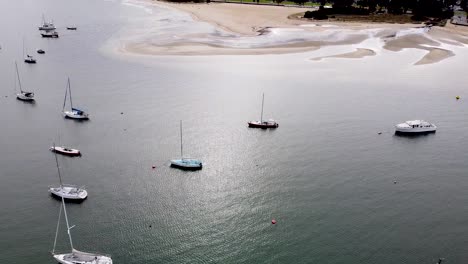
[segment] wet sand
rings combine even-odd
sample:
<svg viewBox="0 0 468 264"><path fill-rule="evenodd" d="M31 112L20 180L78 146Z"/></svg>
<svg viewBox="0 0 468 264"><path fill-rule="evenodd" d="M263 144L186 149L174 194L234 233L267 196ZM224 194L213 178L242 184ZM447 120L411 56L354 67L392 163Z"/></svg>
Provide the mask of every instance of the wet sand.
<svg viewBox="0 0 468 264"><path fill-rule="evenodd" d="M404 49L416 49L425 50L429 53L415 63L415 65L435 63L455 55L454 51L440 48L441 43L456 46L462 46L468 44L468 28L450 25L443 28L435 27L431 29L423 29L422 25L406 24L392 24L341 22L324 22L289 19L291 15L303 12L308 9L290 7L219 3L182 4L148 0L153 3L177 9L188 13L196 20L207 22L215 26L239 35L255 37L257 35L268 33L270 28L295 28L310 32L329 32L343 30L351 33L340 40L324 39L320 41L307 41L277 45L273 45L257 48L237 48L185 41L182 38L179 42L165 45L157 45L145 42L137 43L129 43L120 48L119 51L149 55L243 55L295 53L316 50L326 46L358 44L370 37L381 39L383 49L398 52ZM366 47L362 47L353 52L322 57L313 58L313 60L320 60L328 57L341 58L359 58L376 55L375 50ZM416 29L424 33L399 35L400 30Z"/></svg>

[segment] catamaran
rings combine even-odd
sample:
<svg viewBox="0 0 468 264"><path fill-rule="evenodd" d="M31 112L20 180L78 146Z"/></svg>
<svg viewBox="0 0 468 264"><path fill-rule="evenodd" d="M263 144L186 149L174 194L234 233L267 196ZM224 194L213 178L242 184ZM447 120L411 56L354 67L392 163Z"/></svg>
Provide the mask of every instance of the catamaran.
<svg viewBox="0 0 468 264"><path fill-rule="evenodd" d="M18 69L17 63L15 61L17 79L19 84L20 93L17 94L17 99L24 101L28 101L30 102L35 100L34 98L34 94L33 92L23 91L21 82ZM16 83L15 81L15 85L16 87Z"/></svg>
<svg viewBox="0 0 468 264"><path fill-rule="evenodd" d="M51 194L63 199L66 199L76 201L81 201L87 198L88 193L87 192L84 188L75 186L76 185L63 184L62 180L56 152L54 152L58 174L60 185L57 187L51 186L53 187L49 187L49 191ZM55 144L53 146L55 149Z"/></svg>
<svg viewBox="0 0 468 264"><path fill-rule="evenodd" d="M180 131L181 151L181 159L177 159L171 160L171 167L172 167L189 170L195 170L202 169L202 163L199 159L185 158L183 156L183 146L182 127L182 119L180 122Z"/></svg>
<svg viewBox="0 0 468 264"><path fill-rule="evenodd" d="M73 245L71 233L71 229L76 226L70 227L66 210L65 200L62 198L58 220L54 242L52 253L53 258L57 261L62 264L112 264L113 262L110 256L98 253L91 253L79 251L75 249ZM60 220L62 213L62 208L64 213L67 228L67 232L71 248L71 252L65 253L60 254L55 252L60 224Z"/></svg>
<svg viewBox="0 0 468 264"><path fill-rule="evenodd" d="M68 78L68 82L65 94L64 102L62 111L66 119L67 118L81 120L85 120L89 119L89 117L88 113L84 112L84 111L77 108L73 108L72 100L71 87L70 82L70 78ZM69 94L70 102L70 111L65 111L66 102L68 94Z"/></svg>
<svg viewBox="0 0 468 264"><path fill-rule="evenodd" d="M261 116L260 121L252 121L248 122L248 126L254 128L265 128L263 129L270 128L277 128L279 125L275 120L271 119L267 120L263 120L263 116L264 100L264 95L263 93L262 99Z"/></svg>

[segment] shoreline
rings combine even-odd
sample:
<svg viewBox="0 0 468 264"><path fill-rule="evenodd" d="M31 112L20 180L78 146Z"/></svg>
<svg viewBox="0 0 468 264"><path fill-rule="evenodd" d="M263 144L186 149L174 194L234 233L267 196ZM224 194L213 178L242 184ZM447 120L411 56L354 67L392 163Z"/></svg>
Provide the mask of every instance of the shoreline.
<svg viewBox="0 0 468 264"><path fill-rule="evenodd" d="M207 23L224 31L236 35L228 40L231 42L223 44L223 39L218 37L215 41L210 42L214 37L209 34L201 34L195 39L190 39L190 35L180 37L167 43L153 43L149 41L140 41L125 44L119 48L119 52L149 55L178 55L182 56L213 55L253 55L299 53L317 50L323 47L341 45L354 45L357 53L347 54L337 54L325 57L348 58L362 58L376 55L374 47L362 46L358 45L369 38L377 38L383 45L379 48L394 52L398 52L404 49L416 49L428 51L426 55L413 65L417 65L435 63L456 55L448 46L461 46L468 45L468 28L452 25L444 27L423 28L421 24L401 24L346 22L316 21L290 18L295 14L303 12L305 8L277 6L249 5L224 3L173 3L156 0L143 0L147 3L177 10L189 14L194 21ZM255 38L272 35L277 36L279 29L292 31L297 30L305 33L297 33L297 39L279 41L277 44L268 42L263 44L255 43ZM240 38L252 40L254 44L235 45L232 38ZM308 39L300 34L307 34L316 38ZM374 54L364 52L371 50ZM401 35L401 31L408 31Z"/></svg>

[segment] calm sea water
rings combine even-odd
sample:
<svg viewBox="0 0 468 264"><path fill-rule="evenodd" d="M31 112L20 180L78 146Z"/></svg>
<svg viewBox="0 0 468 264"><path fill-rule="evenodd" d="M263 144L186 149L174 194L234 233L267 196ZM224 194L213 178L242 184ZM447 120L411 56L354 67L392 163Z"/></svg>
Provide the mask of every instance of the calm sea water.
<svg viewBox="0 0 468 264"><path fill-rule="evenodd" d="M0 263L54 263L49 252L52 248L60 203L48 195L47 187L58 182L54 158L47 148L54 142L78 148L84 153L81 158L58 157L65 182L88 187L89 198L81 204L71 204L67 207L71 223L78 226L72 230L75 247L80 250L97 251L111 254L115 263L431 263L444 256L447 263L466 263L468 259L468 164L468 77L465 73L468 54L462 47L454 49L457 55L441 63L427 66L412 66L424 53L412 49L397 53L378 51L378 56L357 60L330 59L318 62L307 60L313 56L351 50L355 47L332 47L309 53L265 56L149 57L119 55L108 48L125 34L137 29L149 30L157 16L148 10L115 1L92 0L22 0L14 1L0 0L1 47L0 56L0 200ZM436 134L414 138L393 136L393 124L415 118L427 119L440 127ZM184 147L187 155L202 159L205 165L200 172L185 172L169 168L168 160L179 156L179 119L184 121ZM66 120L60 115L67 76L71 77L74 104L91 112L91 119L88 123ZM33 90L38 98L36 104L24 104L14 98L14 60L18 61L24 88ZM275 118L281 125L275 130L247 129L246 121L259 118L262 92L266 94L265 116ZM41 39L37 29L42 13L56 22L61 36L58 40ZM45 49L46 55L37 55L38 65L25 65L22 61L22 37L28 50ZM58 249L67 250L66 232L61 229ZM77 32L64 30L67 24L77 24Z"/></svg>

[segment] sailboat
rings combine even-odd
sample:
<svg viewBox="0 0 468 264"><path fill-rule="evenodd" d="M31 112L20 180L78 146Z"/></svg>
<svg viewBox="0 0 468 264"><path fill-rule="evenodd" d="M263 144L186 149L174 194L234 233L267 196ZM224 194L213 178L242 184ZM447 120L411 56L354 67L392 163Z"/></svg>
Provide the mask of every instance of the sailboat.
<svg viewBox="0 0 468 264"><path fill-rule="evenodd" d="M202 169L202 163L199 159L185 158L183 156L183 146L182 127L182 119L180 122L180 130L181 150L181 159L177 159L171 160L171 167L172 167L189 170L195 170Z"/></svg>
<svg viewBox="0 0 468 264"><path fill-rule="evenodd" d="M24 38L23 40L23 52L24 62L30 64L36 64L36 60L33 56L28 54L26 51L25 53L25 47ZM26 53L26 57L24 56L25 54Z"/></svg>
<svg viewBox="0 0 468 264"><path fill-rule="evenodd" d="M65 96L62 110L65 117L66 118L81 120L85 120L89 119L89 117L88 113L84 112L84 111L77 108L73 108L72 100L71 87L70 82L70 78L68 78L68 82L65 94ZM70 102L70 111L65 111L66 102L68 94L69 94Z"/></svg>
<svg viewBox="0 0 468 264"><path fill-rule="evenodd" d="M74 201L81 201L87 198L88 193L87 192L84 188L78 187L74 185L63 184L62 181L60 170L59 166L56 152L54 152L56 163L58 174L60 185L57 187L49 187L49 192L57 197ZM55 148L55 144L54 142L53 148Z"/></svg>
<svg viewBox="0 0 468 264"><path fill-rule="evenodd" d="M69 156L81 156L81 154L80 150L71 148L64 146L55 146L55 145L49 148L53 152L64 155Z"/></svg>
<svg viewBox="0 0 468 264"><path fill-rule="evenodd" d="M32 92L23 91L18 69L17 63L15 61L17 79L19 84L20 93L17 94L17 99L24 101L28 101L31 102L35 100L34 97L34 93Z"/></svg>
<svg viewBox="0 0 468 264"><path fill-rule="evenodd" d="M71 233L71 229L76 226L70 227L66 210L65 200L62 198L58 220L52 253L53 258L57 261L62 264L112 264L113 262L110 256L97 253L91 253L79 251L75 249L73 245ZM60 220L62 213L62 209L63 209L66 222L67 230L68 235L71 248L71 253L64 253L60 254L55 252L56 245L60 224Z"/></svg>
<svg viewBox="0 0 468 264"><path fill-rule="evenodd" d="M42 15L42 25L38 27L39 30L43 30L47 31L50 30L54 30L57 28L53 25L55 24L51 21L52 22L47 22L45 19L44 15Z"/></svg>
<svg viewBox="0 0 468 264"><path fill-rule="evenodd" d="M263 120L263 116L264 100L264 93L262 97L262 101L261 116L260 121L252 121L248 122L248 126L252 128L265 128L263 129L270 128L277 128L279 125L275 120L271 119L267 120Z"/></svg>

